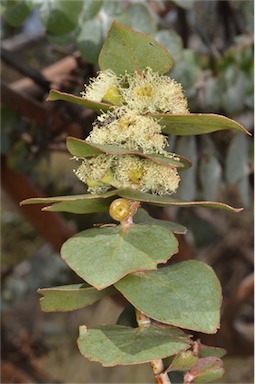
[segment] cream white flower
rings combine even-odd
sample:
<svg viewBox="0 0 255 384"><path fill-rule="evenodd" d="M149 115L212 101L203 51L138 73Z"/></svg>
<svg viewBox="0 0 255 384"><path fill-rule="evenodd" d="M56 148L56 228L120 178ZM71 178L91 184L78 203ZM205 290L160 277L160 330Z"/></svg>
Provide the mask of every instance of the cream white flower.
<svg viewBox="0 0 255 384"><path fill-rule="evenodd" d="M98 156L87 159L83 159L81 165L74 172L79 179L83 182L88 185L88 191L93 194L102 193L108 190L111 186L112 174L111 168L114 162L114 156L105 154L103 154Z"/></svg>
<svg viewBox="0 0 255 384"><path fill-rule="evenodd" d="M176 168L154 163L149 160L144 160L144 173L143 177L141 181L141 191L155 193L160 195L164 195L168 194L169 195L175 192L179 185L180 177L178 173Z"/></svg>
<svg viewBox="0 0 255 384"><path fill-rule="evenodd" d="M177 114L188 113L187 101L184 96L182 86L174 80L166 76L162 76L154 72L149 67L147 70L142 72L142 74L135 73L126 75L127 81L130 86L122 91L122 95L123 103L129 108L140 113L160 113Z"/></svg>
<svg viewBox="0 0 255 384"><path fill-rule="evenodd" d="M141 158L137 156L124 155L119 157L116 161L113 176L119 187L134 188L146 192L150 192L161 195L171 194L175 192L178 187L180 181L180 177L176 169L168 166L156 163L148 159Z"/></svg>
<svg viewBox="0 0 255 384"><path fill-rule="evenodd" d="M144 168L143 163L143 159L137 156L131 155L123 155L117 157L114 169L114 177L116 184L120 187L125 187L129 188L131 187L139 189L140 183L143 176Z"/></svg>
<svg viewBox="0 0 255 384"><path fill-rule="evenodd" d="M88 191L93 194L104 193L112 187L117 188L134 188L146 192L150 192L161 195L172 194L177 188L179 184L180 178L176 169L168 166L156 163L148 159L133 155L120 155L116 156L105 154L104 154L88 159L84 159L81 165L74 172L81 181L88 185Z"/></svg>
<svg viewBox="0 0 255 384"><path fill-rule="evenodd" d="M118 77L110 70L102 71L85 89L82 96L94 101L103 101L116 105L115 109L101 114L94 123L92 131L86 140L95 144L119 146L132 151L138 151L149 154L156 153L169 158L179 159L176 155L170 154L166 151L167 139L162 133L162 127L154 117L145 114L152 113L181 114L188 113L187 102L180 84L166 76L161 76L148 68L141 73L127 74ZM102 193L111 188L134 188L144 192L148 192L163 195L174 193L179 186L180 178L176 168L163 164L156 163L146 158L133 155L116 155L102 154L96 157L85 159L75 172L78 178L88 185L88 191L93 194Z"/></svg>
<svg viewBox="0 0 255 384"><path fill-rule="evenodd" d="M129 110L122 115L117 116L112 112L101 115L98 119L99 123L96 123L92 131L87 139L87 141L99 144L106 145L104 144L121 146L130 150L139 150L145 153L157 153L162 154L166 152L164 149L167 144L167 140L163 134L162 135L161 127L156 120L148 116L143 116Z"/></svg>
<svg viewBox="0 0 255 384"><path fill-rule="evenodd" d="M97 102L105 101L106 102L110 102L111 104L120 105L120 92L118 88L120 81L116 74L110 70L106 70L104 71L100 71L98 76L90 81L89 85L85 85L85 91L81 93L82 97Z"/></svg>

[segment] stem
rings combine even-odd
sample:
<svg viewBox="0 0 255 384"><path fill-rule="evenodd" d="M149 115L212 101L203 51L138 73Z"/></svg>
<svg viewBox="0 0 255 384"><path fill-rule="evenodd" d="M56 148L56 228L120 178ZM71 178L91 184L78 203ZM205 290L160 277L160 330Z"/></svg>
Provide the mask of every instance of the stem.
<svg viewBox="0 0 255 384"><path fill-rule="evenodd" d="M157 384L171 384L171 382L166 372L165 373L165 368L162 359L156 359L152 361L151 360L151 365L155 378ZM147 326L152 323L151 322L150 318L145 315L140 311L137 309L135 309L136 313L136 319L139 327L140 326Z"/></svg>

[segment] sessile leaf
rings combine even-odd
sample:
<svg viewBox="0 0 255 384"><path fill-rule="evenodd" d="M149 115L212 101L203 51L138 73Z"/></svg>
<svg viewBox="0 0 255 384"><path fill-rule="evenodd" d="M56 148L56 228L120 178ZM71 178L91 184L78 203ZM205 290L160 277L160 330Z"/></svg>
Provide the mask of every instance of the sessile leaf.
<svg viewBox="0 0 255 384"><path fill-rule="evenodd" d="M120 226L95 228L84 231L77 234L66 241L63 245L61 251L61 255L64 261L82 278L91 285L100 290L105 288L111 285L129 273L139 270L152 270L157 268L157 264L166 262L174 254L178 252L178 242L174 235L167 229L156 225L150 225L146 226L137 224L126 228ZM103 272L99 273L98 268L98 264Z"/></svg>
<svg viewBox="0 0 255 384"><path fill-rule="evenodd" d="M101 326L89 329L85 326L81 326L78 341L78 346L82 355L92 361L100 362L103 366L108 367L119 365L139 364L166 357L174 354L182 350L189 348L190 343L189 336L185 334L180 330L172 327L151 325L142 327L133 328L121 325L101 325Z"/></svg>
<svg viewBox="0 0 255 384"><path fill-rule="evenodd" d="M121 292L132 305L149 317L158 321L176 326L206 333L215 333L219 326L221 299L221 288L217 277L211 267L200 261L192 260L162 268L156 271L147 271L132 273L115 283L115 287Z"/></svg>

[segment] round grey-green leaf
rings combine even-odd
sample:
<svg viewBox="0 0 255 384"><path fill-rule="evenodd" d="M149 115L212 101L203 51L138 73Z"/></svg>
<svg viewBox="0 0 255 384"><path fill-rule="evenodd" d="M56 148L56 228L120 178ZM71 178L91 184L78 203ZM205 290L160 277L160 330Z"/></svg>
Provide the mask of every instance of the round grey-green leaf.
<svg viewBox="0 0 255 384"><path fill-rule="evenodd" d="M133 225L127 229L120 226L95 228L81 232L67 240L62 247L61 252L62 257L72 270L91 285L100 290L105 288L111 285L129 273L140 270L152 270L157 268L157 264L166 262L170 257L178 251L178 242L174 235L167 229L156 225Z"/></svg>
<svg viewBox="0 0 255 384"><path fill-rule="evenodd" d="M167 50L153 38L148 35L135 31L117 23L114 21L109 31L99 56L99 65L101 70L110 69L118 75L126 72L131 73L136 72L141 72L148 67L152 68L153 71L163 74L169 71L173 65L173 59Z"/></svg>
<svg viewBox="0 0 255 384"><path fill-rule="evenodd" d="M121 292L132 305L151 318L161 322L189 329L206 333L215 333L219 327L221 299L221 287L219 281L212 268L206 264L202 262L194 260L190 260L154 271L148 271L132 273L115 283L115 287Z"/></svg>
<svg viewBox="0 0 255 384"><path fill-rule="evenodd" d="M178 329L170 327L147 326L143 327L133 328L120 325L103 325L95 328L89 329L85 326L80 326L80 334L78 340L78 344L81 354L90 360L100 362L103 366L110 367L118 365L128 365L149 362L156 359L160 359L177 353L182 350L188 349L190 345L189 336Z"/></svg>

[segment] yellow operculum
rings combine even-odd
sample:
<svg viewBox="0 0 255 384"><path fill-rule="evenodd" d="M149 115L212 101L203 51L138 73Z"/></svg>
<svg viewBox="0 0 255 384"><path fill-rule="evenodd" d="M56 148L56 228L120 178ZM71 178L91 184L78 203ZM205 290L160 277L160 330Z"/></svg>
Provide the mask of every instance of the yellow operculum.
<svg viewBox="0 0 255 384"><path fill-rule="evenodd" d="M125 199L121 198L120 198L113 201L110 206L109 213L112 218L117 221L121 221L119 222L126 220L130 215L130 205L131 205L129 201Z"/></svg>
<svg viewBox="0 0 255 384"><path fill-rule="evenodd" d="M115 105L120 106L121 104L121 94L119 90L116 86L115 86L107 90L107 91L103 97L102 101Z"/></svg>

